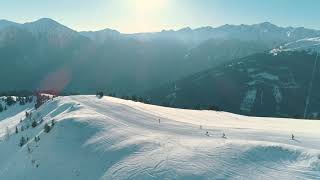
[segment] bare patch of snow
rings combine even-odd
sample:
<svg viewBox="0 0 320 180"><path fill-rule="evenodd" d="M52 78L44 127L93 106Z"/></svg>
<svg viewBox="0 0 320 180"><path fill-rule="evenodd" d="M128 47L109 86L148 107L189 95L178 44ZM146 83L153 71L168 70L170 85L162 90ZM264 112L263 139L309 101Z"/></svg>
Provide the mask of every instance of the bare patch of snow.
<svg viewBox="0 0 320 180"><path fill-rule="evenodd" d="M265 72L262 72L257 74L251 75L251 77L260 79L264 79L274 81L278 81L279 79L279 77L275 75Z"/></svg>

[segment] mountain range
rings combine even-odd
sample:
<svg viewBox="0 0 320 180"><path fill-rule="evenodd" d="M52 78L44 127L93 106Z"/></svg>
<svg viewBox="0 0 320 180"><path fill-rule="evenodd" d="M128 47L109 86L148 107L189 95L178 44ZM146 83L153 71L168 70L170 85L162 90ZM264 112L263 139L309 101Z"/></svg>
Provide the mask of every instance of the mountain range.
<svg viewBox="0 0 320 180"><path fill-rule="evenodd" d="M204 27L193 29L187 27L176 31L172 30L164 30L160 32L148 33L125 34L111 29L106 29L99 31L78 32L51 19L45 18L32 22L21 24L0 19L0 83L0 91L17 90L52 90L64 92L93 93L97 90L116 93L120 95L137 94L151 98L152 102L180 107L193 107L198 105L214 105L228 111L257 115L287 116L302 115L304 101L308 91L308 83L311 77L310 73L319 45L320 31L298 27L280 27L267 22L253 25L226 25L215 28L211 27ZM256 98L264 91L260 89L266 89L265 98L271 100L256 110ZM292 92L283 85L291 76L298 87ZM277 89L281 92L282 100L276 103L270 99L272 93L278 92ZM292 108L286 108L293 103L288 103L284 94L290 99L294 96L299 95L295 103L300 104ZM231 92L222 94L215 92L226 90L219 88L224 84L229 84ZM262 78L270 75L279 79L274 81ZM251 94L256 94L255 99L245 98ZM275 108L267 111L263 108L271 106ZM305 66L303 73L298 69ZM254 73L250 73L250 69L254 69ZM231 98L230 102L224 100ZM172 98L175 93L177 98ZM227 81L238 81L233 83ZM253 82L257 83L249 86ZM271 83L270 87L266 85ZM217 98L208 98L212 96Z"/></svg>
<svg viewBox="0 0 320 180"><path fill-rule="evenodd" d="M259 116L291 117L300 118L320 118L320 97L318 93L320 89L320 84L318 83L320 79L320 67L318 55L315 53L310 53L294 51L292 52L283 52L277 55L270 53L262 53L256 54L235 60L229 63L215 67L205 71L194 74L178 81L172 82L154 89L149 92L149 96L155 104L182 108L205 109L212 108L241 114Z"/></svg>

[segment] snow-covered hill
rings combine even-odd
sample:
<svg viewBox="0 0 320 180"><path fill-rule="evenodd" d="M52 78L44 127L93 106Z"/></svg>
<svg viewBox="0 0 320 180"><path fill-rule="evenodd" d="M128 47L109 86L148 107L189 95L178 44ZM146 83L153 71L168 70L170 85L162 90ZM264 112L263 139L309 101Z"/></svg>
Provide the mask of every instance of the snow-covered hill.
<svg viewBox="0 0 320 180"><path fill-rule="evenodd" d="M16 114L9 116L0 112L0 175L1 179L19 180L24 179L40 180L73 179L93 180L98 179L320 179L320 121L267 118L256 118L237 115L223 112L186 110L161 107L108 97L99 99L94 96L71 96L69 97L59 97L49 101L40 107L37 111L33 110L31 118L37 122L46 121L34 128L30 127L22 132L15 133L15 127L26 126L31 122L27 119L20 122L26 111L31 109L28 105L16 110ZM54 119L56 123L48 134L43 131L43 123L50 122ZM19 147L19 141L22 136L30 139L23 147ZM39 136L41 141L35 142L33 138ZM6 137L7 126L11 136ZM295 134L295 140L291 140L291 134ZM226 137L222 138L224 132Z"/></svg>
<svg viewBox="0 0 320 180"><path fill-rule="evenodd" d="M278 48L273 49L269 52L275 55L279 54L280 52L289 51L305 51L316 52L320 52L320 37L314 37L312 38L305 38L288 43L287 43L283 45Z"/></svg>

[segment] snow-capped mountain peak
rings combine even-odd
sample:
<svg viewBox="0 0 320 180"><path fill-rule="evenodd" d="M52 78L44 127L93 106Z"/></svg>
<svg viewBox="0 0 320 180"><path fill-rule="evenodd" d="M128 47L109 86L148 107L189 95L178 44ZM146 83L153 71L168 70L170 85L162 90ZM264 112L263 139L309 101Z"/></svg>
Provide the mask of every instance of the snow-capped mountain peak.
<svg viewBox="0 0 320 180"><path fill-rule="evenodd" d="M193 31L190 27L187 27L183 28L177 31L177 32L181 32L184 33Z"/></svg>
<svg viewBox="0 0 320 180"><path fill-rule="evenodd" d="M264 23L256 24L257 27L268 28L279 28L279 27L269 22L262 22Z"/></svg>
<svg viewBox="0 0 320 180"><path fill-rule="evenodd" d="M36 34L37 33L75 33L73 30L51 19L47 18L43 18L36 21L23 24L23 26L31 32Z"/></svg>
<svg viewBox="0 0 320 180"><path fill-rule="evenodd" d="M16 26L20 24L6 20L2 20L4 19L0 20L0 30L4 28L12 26Z"/></svg>

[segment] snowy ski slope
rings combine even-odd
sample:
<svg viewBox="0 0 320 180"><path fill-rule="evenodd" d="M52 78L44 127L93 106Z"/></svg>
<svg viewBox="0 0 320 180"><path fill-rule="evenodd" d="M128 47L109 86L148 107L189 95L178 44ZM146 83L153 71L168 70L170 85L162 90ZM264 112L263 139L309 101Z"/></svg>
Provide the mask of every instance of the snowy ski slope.
<svg viewBox="0 0 320 180"><path fill-rule="evenodd" d="M291 179L320 179L320 121L268 118L259 118L242 116L223 112L187 110L162 107L108 97L99 99L94 96L72 96L68 97L59 97L46 103L32 113L50 123L53 118L57 123L49 133L43 133L43 123L37 126L15 134L14 130L26 111L30 109L30 105L13 107L10 109L16 113L0 113L0 179L13 180L43 180L65 180L76 179L84 180L107 179ZM31 140L22 147L17 146L21 136L28 136ZM5 140L5 133L8 126L11 133L9 139ZM34 137L39 135L40 142L34 142ZM291 140L291 134L295 134L295 140ZM224 132L226 137L222 138Z"/></svg>

